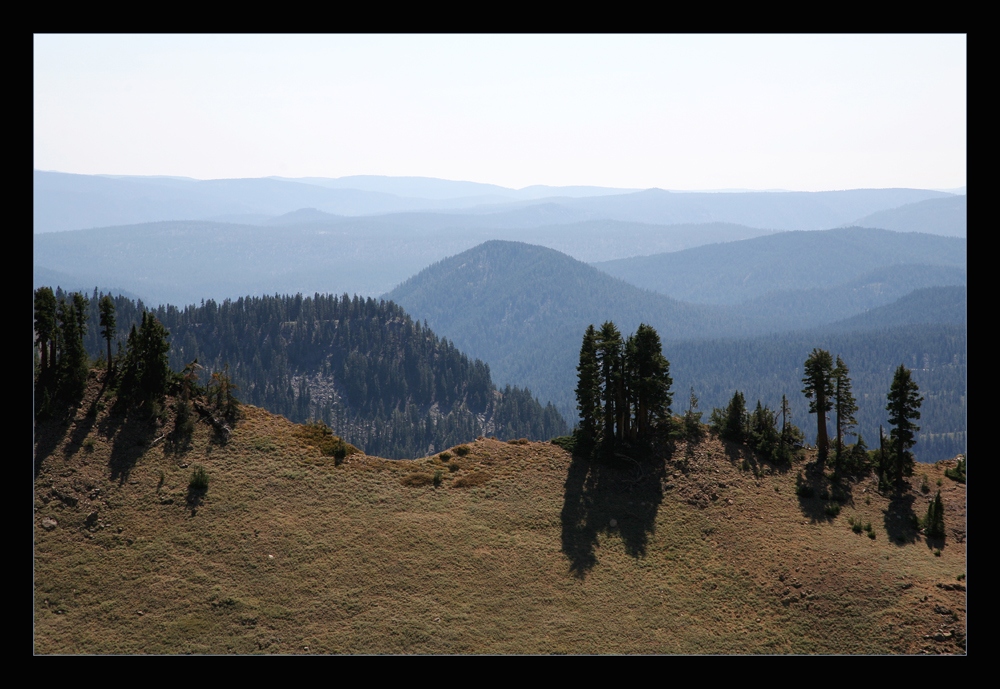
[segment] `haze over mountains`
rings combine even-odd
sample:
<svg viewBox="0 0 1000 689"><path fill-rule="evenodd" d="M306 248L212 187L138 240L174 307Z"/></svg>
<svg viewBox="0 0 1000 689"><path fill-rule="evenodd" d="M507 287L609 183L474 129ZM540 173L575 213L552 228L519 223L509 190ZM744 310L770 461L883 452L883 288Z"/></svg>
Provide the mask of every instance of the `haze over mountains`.
<svg viewBox="0 0 1000 689"><path fill-rule="evenodd" d="M807 342L836 341L859 357L870 344L881 353L866 363L865 433L884 418L884 391L897 358L932 362L914 375L952 406L924 425L927 434L951 438L938 449L946 453L964 443L966 197L939 191L894 189L817 192L730 192L708 193L622 190L597 187L530 187L516 191L493 185L422 178L375 177L217 180L89 176L35 171L34 283L91 291L112 289L152 304L194 305L204 300L280 294L355 294L392 299L470 356L487 362L496 384L526 387L544 404L551 400L571 425L575 418L575 368L581 334L588 324L612 320L627 334L644 322L654 326L680 355L692 357L731 344L740 355L719 354L731 367L674 361L678 395L694 385L705 410L724 404L735 388L760 395L774 408L782 394L798 394L796 370L811 348ZM797 422L809 431L801 408Z"/></svg>
<svg viewBox="0 0 1000 689"><path fill-rule="evenodd" d="M955 196L944 192L910 189L863 189L822 192L669 192L654 188L642 191L596 187L528 187L519 191L491 185L422 178L359 177L335 179L307 178L296 180L278 178L199 180L185 178L76 175L38 170L34 172L34 233L173 220L212 220L220 217L267 218L310 207L334 215L356 216L431 210L490 215L542 204L554 205L549 219L535 225L603 219L660 224L724 222L771 230L801 230L824 229L850 223L871 214L917 202ZM497 227L508 226L502 217L490 222Z"/></svg>

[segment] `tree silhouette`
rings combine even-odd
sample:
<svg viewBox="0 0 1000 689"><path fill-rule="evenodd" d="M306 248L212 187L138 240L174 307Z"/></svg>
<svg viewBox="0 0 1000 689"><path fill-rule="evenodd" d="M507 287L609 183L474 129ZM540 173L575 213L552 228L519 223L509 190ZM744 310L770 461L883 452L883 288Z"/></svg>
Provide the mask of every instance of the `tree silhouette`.
<svg viewBox="0 0 1000 689"><path fill-rule="evenodd" d="M810 401L809 412L817 414L817 440L818 458L821 463L827 459L829 445L826 423L826 413L831 410L832 404L831 397L833 393L832 379L833 361L829 352L819 349L814 349L804 364L805 372L805 377L801 380L804 385L803 393Z"/></svg>
<svg viewBox="0 0 1000 689"><path fill-rule="evenodd" d="M912 379L910 371L901 364L896 370L887 399L886 409L889 413L889 422L893 427L890 433L891 448L890 457L891 472L898 486L902 484L903 478L912 474L914 461L913 454L909 451L915 444L915 434L921 429L913 421L920 419L920 408L923 398L918 395L918 386Z"/></svg>

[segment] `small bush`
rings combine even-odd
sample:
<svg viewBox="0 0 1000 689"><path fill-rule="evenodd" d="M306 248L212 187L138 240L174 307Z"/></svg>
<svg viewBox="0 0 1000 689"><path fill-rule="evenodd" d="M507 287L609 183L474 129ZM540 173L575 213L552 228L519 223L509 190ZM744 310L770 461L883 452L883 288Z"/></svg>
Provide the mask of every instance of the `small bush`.
<svg viewBox="0 0 1000 689"><path fill-rule="evenodd" d="M449 462L447 466L450 472L455 472L461 469L461 465L457 462Z"/></svg>
<svg viewBox="0 0 1000 689"><path fill-rule="evenodd" d="M515 439L507 440L508 444L517 445L525 445L529 444L529 440L525 438L521 438L519 439Z"/></svg>
<svg viewBox="0 0 1000 689"><path fill-rule="evenodd" d="M471 449L468 445L459 445L454 448L455 454L460 457L464 457L468 455Z"/></svg>
<svg viewBox="0 0 1000 689"><path fill-rule="evenodd" d="M874 531L875 530L867 531L868 535L868 536L871 540L875 540L876 539L876 535Z"/></svg>
<svg viewBox="0 0 1000 689"><path fill-rule="evenodd" d="M432 479L434 487L436 488L440 487L443 477L443 470L437 470L434 474Z"/></svg>
<svg viewBox="0 0 1000 689"><path fill-rule="evenodd" d="M83 441L82 445L84 449L88 452L93 452L95 445L95 441L92 437L88 437Z"/></svg>
<svg viewBox="0 0 1000 689"><path fill-rule="evenodd" d="M442 461L447 461L451 459L453 455L452 456L451 452L446 451L439 454L439 459Z"/></svg>
<svg viewBox="0 0 1000 689"><path fill-rule="evenodd" d="M966 576L966 574L964 573L957 575L957 580L960 581L961 581L965 580Z"/></svg>
<svg viewBox="0 0 1000 689"><path fill-rule="evenodd" d="M933 552L935 557L940 557L942 552L939 548L935 548Z"/></svg>
<svg viewBox="0 0 1000 689"><path fill-rule="evenodd" d="M811 498L816 494L813 488L807 484L801 483L796 488L796 495L802 498Z"/></svg>
<svg viewBox="0 0 1000 689"><path fill-rule="evenodd" d="M336 465L340 464L346 456L361 452L358 448L344 441L333 433L321 420L298 427L296 431L297 436L319 449L323 455L333 457Z"/></svg>
<svg viewBox="0 0 1000 689"><path fill-rule="evenodd" d="M827 516L834 517L838 516L841 510L841 507L838 503L835 502L825 505L824 511Z"/></svg>
<svg viewBox="0 0 1000 689"><path fill-rule="evenodd" d="M201 465L195 465L189 483L189 488L195 490L207 490L209 483L209 476L206 470Z"/></svg>

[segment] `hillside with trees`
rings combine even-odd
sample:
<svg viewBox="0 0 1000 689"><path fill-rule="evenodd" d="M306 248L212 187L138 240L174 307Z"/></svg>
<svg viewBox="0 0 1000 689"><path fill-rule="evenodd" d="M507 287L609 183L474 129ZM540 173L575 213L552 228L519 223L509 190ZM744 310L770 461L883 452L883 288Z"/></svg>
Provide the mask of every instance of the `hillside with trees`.
<svg viewBox="0 0 1000 689"><path fill-rule="evenodd" d="M526 388L506 386L500 391L493 384L488 367L482 361L469 359L451 344L411 318L394 303L356 297L323 295L299 296L250 298L180 308L169 306L147 311L143 305L121 297L112 299L117 328L108 341L91 327L81 343L93 359L103 356L112 341L117 352L133 327L152 317L170 334L167 354L170 370L177 372L196 361L202 382L225 370L242 400L300 422L312 419L323 421L337 434L370 453L392 458L421 456L437 449L487 434L505 438L545 439L566 433L565 422L551 404L543 407ZM84 307L91 324L99 322L102 297L95 294ZM70 305L77 296L59 294ZM35 295L49 293L42 287Z"/></svg>
<svg viewBox="0 0 1000 689"><path fill-rule="evenodd" d="M855 372L861 431L870 437L886 417L878 402L900 360L915 370L922 387L933 391L934 419L925 429L927 442L921 444L921 460L934 461L964 451L965 415L965 327L937 325L964 320L962 288L931 291L926 295L943 295L943 308L923 310L912 305L924 302L920 291L879 312L885 323L902 324L888 329L871 317L802 331L813 305L808 290L776 303L797 304L783 311L780 321L744 305L730 306L685 303L635 288L557 252L535 246L493 241L430 267L387 295L454 341L459 348L488 362L497 380L529 386L543 399L552 400L565 418L575 418L576 365L580 335L589 325L611 320L626 332L646 322L660 334L679 391L694 390L709 407L724 407L736 389L743 389L752 405L757 399L776 410L783 395L800 388L798 367L815 346L843 356ZM933 277L939 273L913 266L886 267L884 275L911 276L922 270ZM802 407L792 400L792 409L801 423ZM802 424L813 443L815 429ZM943 266L942 275L956 269Z"/></svg>

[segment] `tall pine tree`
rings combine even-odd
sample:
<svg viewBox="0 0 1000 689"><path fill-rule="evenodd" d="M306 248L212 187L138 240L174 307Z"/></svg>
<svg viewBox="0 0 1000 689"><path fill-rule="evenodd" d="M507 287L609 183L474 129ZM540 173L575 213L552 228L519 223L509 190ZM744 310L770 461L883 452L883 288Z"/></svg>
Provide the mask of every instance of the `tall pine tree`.
<svg viewBox="0 0 1000 689"><path fill-rule="evenodd" d="M921 429L913 421L920 419L920 408L923 398L918 395L918 386L912 379L910 371L901 364L896 370L887 399L886 409L889 413L889 422L893 427L890 433L890 460L891 472L897 486L901 485L904 477L912 474L914 461L913 454L909 451L915 444L915 434Z"/></svg>
<svg viewBox="0 0 1000 689"><path fill-rule="evenodd" d="M843 436L851 432L857 423L855 415L859 410L852 392L852 387L848 369L839 355L836 360L836 366L833 371L834 389L834 407L837 436L836 441L836 462L839 470L843 460Z"/></svg>
<svg viewBox="0 0 1000 689"><path fill-rule="evenodd" d="M577 405L580 415L580 424L579 433L584 442L592 446L597 443L601 419L601 371L598 360L598 335L592 323L586 330L581 347L579 364L577 368L578 374L578 384L576 390Z"/></svg>
<svg viewBox="0 0 1000 689"><path fill-rule="evenodd" d="M829 352L819 349L814 349L804 364L805 375L802 381L804 385L803 394L810 400L809 412L817 414L817 445L819 462L824 462L827 458L829 445L826 422L826 413L831 410L833 389L832 381L833 361Z"/></svg>

